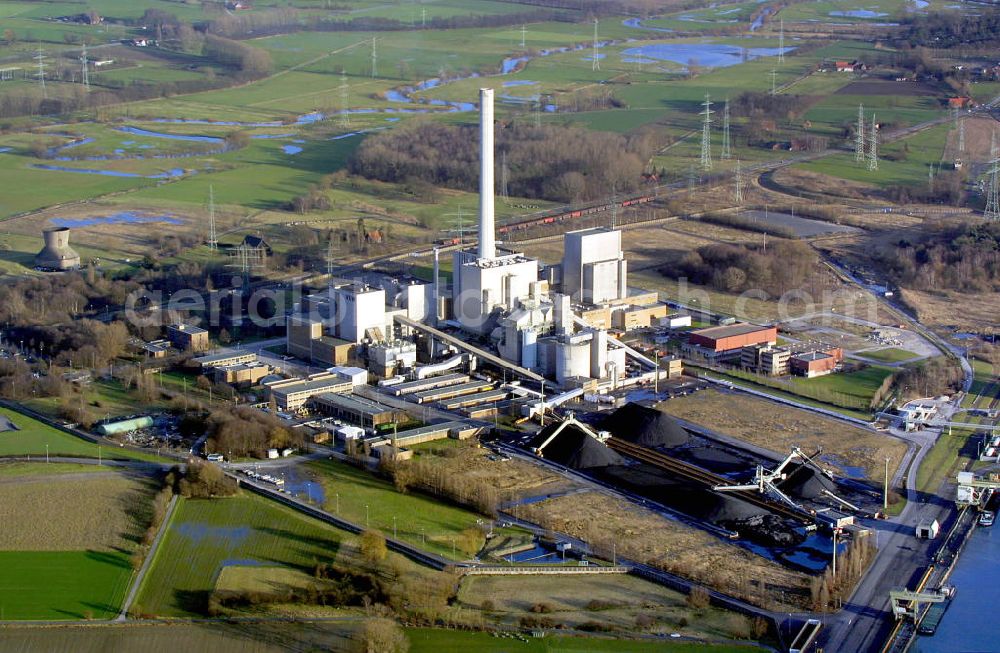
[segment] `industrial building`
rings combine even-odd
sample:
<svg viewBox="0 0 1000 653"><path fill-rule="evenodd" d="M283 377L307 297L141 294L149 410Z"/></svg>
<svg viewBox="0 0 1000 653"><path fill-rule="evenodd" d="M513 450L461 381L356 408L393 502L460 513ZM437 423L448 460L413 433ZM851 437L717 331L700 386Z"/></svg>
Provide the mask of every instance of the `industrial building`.
<svg viewBox="0 0 1000 653"><path fill-rule="evenodd" d="M311 397L327 393L349 393L353 388L352 382L336 375L324 372L312 375L304 379L286 379L265 384L279 411L286 412L298 412Z"/></svg>
<svg viewBox="0 0 1000 653"><path fill-rule="evenodd" d="M238 387L244 388L256 385L263 379L272 373L272 368L267 364L256 362L250 362L211 367L212 380L217 383L224 383Z"/></svg>
<svg viewBox="0 0 1000 653"><path fill-rule="evenodd" d="M604 228L594 228L567 232L564 237L564 252L562 266L562 291L576 302L592 305L602 304L625 298L627 294L627 264L621 248L621 231Z"/></svg>
<svg viewBox="0 0 1000 653"><path fill-rule="evenodd" d="M691 358L703 359L713 362L740 360L742 348L757 345L777 345L777 328L761 326L745 323L737 323L729 325L712 327L691 331L687 342L682 348L685 355Z"/></svg>
<svg viewBox="0 0 1000 653"><path fill-rule="evenodd" d="M539 300L544 286L539 280L539 263L521 254L510 252L498 255L495 239L494 153L494 89L482 88L480 92L480 141L481 149L480 174L479 241L477 251L457 251L453 257L452 312L462 328L481 335L494 328L496 313L512 311L520 306L521 300L530 297Z"/></svg>
<svg viewBox="0 0 1000 653"><path fill-rule="evenodd" d="M193 362L200 366L203 370L216 367L224 367L244 364L248 364L257 362L258 358L257 354L249 351L232 349L222 349L212 353L192 359Z"/></svg>
<svg viewBox="0 0 1000 653"><path fill-rule="evenodd" d="M167 327L167 337L173 346L183 351L205 351L210 347L208 331L199 327L188 324L178 324Z"/></svg>
<svg viewBox="0 0 1000 653"><path fill-rule="evenodd" d="M408 417L406 413L367 399L347 394L323 393L313 396L310 400L310 405L317 413L359 425L364 428L374 428L385 425L408 421Z"/></svg>
<svg viewBox="0 0 1000 653"><path fill-rule="evenodd" d="M832 373L837 367L838 361L833 355L819 351L814 351L805 353L796 354L790 358L789 363L790 370L795 374L809 378Z"/></svg>
<svg viewBox="0 0 1000 653"><path fill-rule="evenodd" d="M81 260L79 254L69 246L70 229L66 228L54 228L43 231L44 247L35 257L35 265L42 269L59 271L80 268Z"/></svg>
<svg viewBox="0 0 1000 653"><path fill-rule="evenodd" d="M752 345L742 349L740 360L740 366L748 370L754 371L760 374L771 376L782 376L789 373L789 362L792 356L791 350L784 347L777 347L769 345Z"/></svg>

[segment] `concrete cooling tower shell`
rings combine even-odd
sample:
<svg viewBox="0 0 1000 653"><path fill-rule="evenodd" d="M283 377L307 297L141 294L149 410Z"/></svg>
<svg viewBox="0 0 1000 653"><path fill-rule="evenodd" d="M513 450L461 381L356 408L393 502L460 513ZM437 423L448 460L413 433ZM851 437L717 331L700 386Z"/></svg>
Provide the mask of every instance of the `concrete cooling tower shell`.
<svg viewBox="0 0 1000 653"><path fill-rule="evenodd" d="M70 230L66 228L54 228L43 231L45 245L41 252L36 256L35 261L36 266L49 269L60 270L74 269L80 267L81 258L69 245Z"/></svg>

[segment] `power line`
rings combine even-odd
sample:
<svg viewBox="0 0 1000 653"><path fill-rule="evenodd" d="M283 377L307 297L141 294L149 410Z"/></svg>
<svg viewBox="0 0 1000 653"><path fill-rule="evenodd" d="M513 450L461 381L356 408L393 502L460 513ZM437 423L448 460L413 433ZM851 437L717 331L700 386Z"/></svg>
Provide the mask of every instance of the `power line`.
<svg viewBox="0 0 1000 653"><path fill-rule="evenodd" d="M90 91L89 72L88 61L86 44L84 43L82 46L81 60L82 68L82 83L84 86L86 91Z"/></svg>
<svg viewBox="0 0 1000 653"><path fill-rule="evenodd" d="M990 161L991 165L989 173L989 178L987 190L986 204L984 210L984 218L991 220L1000 220L1000 184L1000 155L998 155L998 148L996 134L994 130L991 140Z"/></svg>
<svg viewBox="0 0 1000 653"><path fill-rule="evenodd" d="M744 201L743 180L741 170L740 160L738 158L735 163L734 173L735 191L735 201L738 206L742 206Z"/></svg>
<svg viewBox="0 0 1000 653"><path fill-rule="evenodd" d="M598 45L598 20L595 18L594 23L593 52L592 59L592 70L596 71L600 70L600 65L598 53L599 46Z"/></svg>
<svg viewBox="0 0 1000 653"><path fill-rule="evenodd" d="M777 60L779 64L784 64L784 39L783 22L783 18L780 21L779 35L778 58Z"/></svg>
<svg viewBox="0 0 1000 653"><path fill-rule="evenodd" d="M861 163L865 158L865 127L864 120L863 105L859 104L858 111L858 116L856 129L855 148L855 161Z"/></svg>
<svg viewBox="0 0 1000 653"><path fill-rule="evenodd" d="M341 75L340 88L339 86L341 107L339 122L342 127L349 127L350 123L349 102L349 85L346 74L346 71L342 70Z"/></svg>
<svg viewBox="0 0 1000 653"><path fill-rule="evenodd" d="M723 159L727 159L731 158L730 118L730 109L729 100L727 96L724 103L723 120L723 133L722 150L720 156Z"/></svg>
<svg viewBox="0 0 1000 653"><path fill-rule="evenodd" d="M501 187L500 191L501 197L505 200L509 199L509 172L507 162L507 152L504 150L501 154Z"/></svg>
<svg viewBox="0 0 1000 653"><path fill-rule="evenodd" d="M211 250L216 250L218 246L217 232L216 227L215 205L214 200L214 186L210 184L209 191L209 230L208 245Z"/></svg>
<svg viewBox="0 0 1000 653"><path fill-rule="evenodd" d="M878 170L878 151L877 153L878 138L877 123L875 119L875 115L874 112L871 121L868 160L867 166L869 171L874 171Z"/></svg>
<svg viewBox="0 0 1000 653"><path fill-rule="evenodd" d="M37 64L37 70L36 77L43 93L43 97L47 98L47 92L45 82L45 71L46 67L45 60L45 55L39 42L35 57Z"/></svg>
<svg viewBox="0 0 1000 653"><path fill-rule="evenodd" d="M712 103L710 100L710 95L706 94L706 98L704 103L703 120L700 163L702 169L707 171L712 169L711 145L711 116L713 112L711 109Z"/></svg>

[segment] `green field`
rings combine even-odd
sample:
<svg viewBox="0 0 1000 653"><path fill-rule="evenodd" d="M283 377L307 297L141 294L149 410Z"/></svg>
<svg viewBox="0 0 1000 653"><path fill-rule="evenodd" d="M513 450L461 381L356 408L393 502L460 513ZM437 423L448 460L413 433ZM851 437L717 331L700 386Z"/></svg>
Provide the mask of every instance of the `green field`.
<svg viewBox="0 0 1000 653"><path fill-rule="evenodd" d="M793 377L792 386L813 389L823 389L836 393L868 401L886 378L894 373L892 369L878 366L869 366L854 372L835 373L809 379L797 377Z"/></svg>
<svg viewBox="0 0 1000 653"><path fill-rule="evenodd" d="M392 535L394 517L398 538L450 558L465 559L470 556L459 548L453 552L453 540L464 530L475 527L480 516L468 510L450 505L416 492L403 494L396 491L392 484L365 471L336 460L321 460L309 463L309 468L318 474L318 479L324 489L326 510L362 526L368 525L388 535ZM340 511L336 511L338 493Z"/></svg>
<svg viewBox="0 0 1000 653"><path fill-rule="evenodd" d="M108 619L117 614L133 573L128 554L117 552L76 551L59 552L41 551L0 551L0 566L5 570L0 576L0 619L37 620Z"/></svg>
<svg viewBox="0 0 1000 653"><path fill-rule="evenodd" d="M589 638L549 635L541 639L528 638L526 643L485 633L410 628L406 630L410 641L410 653L464 653L472 651L479 653L597 653L604 652L651 653L662 651L681 653L748 653L765 650L751 645L721 644L705 644L693 642L672 642L668 639L630 640L619 640L603 638Z"/></svg>
<svg viewBox="0 0 1000 653"><path fill-rule="evenodd" d="M89 458L125 459L155 461L160 460L157 456L119 447L97 445L54 428L27 416L5 408L0 408L0 413L19 428L15 431L0 431L0 456L45 456L47 444L49 456L69 456Z"/></svg>
<svg viewBox="0 0 1000 653"><path fill-rule="evenodd" d="M917 354L909 351L897 348L888 348L879 350L859 352L858 355L867 358L889 363L898 363L916 358Z"/></svg>
<svg viewBox="0 0 1000 653"><path fill-rule="evenodd" d="M337 555L344 533L255 495L243 494L232 498L209 500L181 500L169 524L148 574L144 580L134 608L137 612L167 617L178 617L204 615L208 598L222 569L231 565L254 565L283 566L310 573L316 562L332 562Z"/></svg>

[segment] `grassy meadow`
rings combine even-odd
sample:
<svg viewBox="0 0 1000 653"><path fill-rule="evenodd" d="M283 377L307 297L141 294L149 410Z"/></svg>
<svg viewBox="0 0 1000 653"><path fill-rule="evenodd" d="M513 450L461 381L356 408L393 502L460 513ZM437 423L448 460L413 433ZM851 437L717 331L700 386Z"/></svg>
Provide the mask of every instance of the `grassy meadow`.
<svg viewBox="0 0 1000 653"><path fill-rule="evenodd" d="M308 573L317 562L334 562L345 533L294 512L255 495L242 494L235 497L212 500L182 499L166 528L165 534L133 607L137 613L168 617L204 616L208 595L215 587L217 578L225 567L258 565L288 568Z"/></svg>
<svg viewBox="0 0 1000 653"><path fill-rule="evenodd" d="M6 571L0 575L0 611L4 620L35 620L107 619L117 615L134 572L130 557L137 548L148 521L148 502L154 487L149 479L113 472L95 473L91 470L83 472L70 466L37 463L19 468L15 474L0 473L0 520L5 525L0 534L0 563Z"/></svg>

